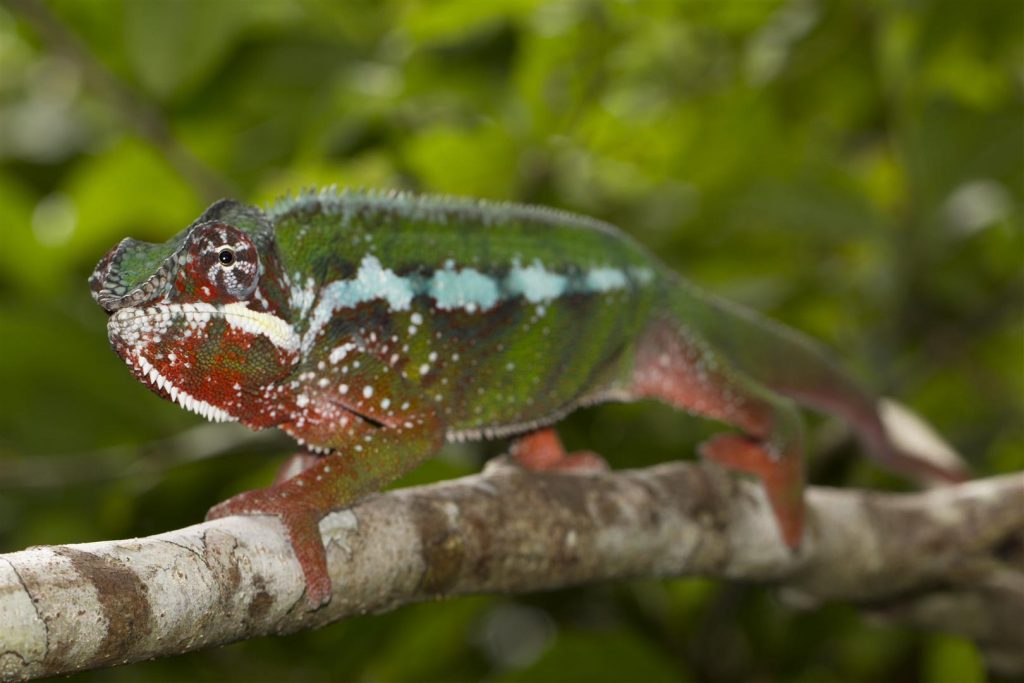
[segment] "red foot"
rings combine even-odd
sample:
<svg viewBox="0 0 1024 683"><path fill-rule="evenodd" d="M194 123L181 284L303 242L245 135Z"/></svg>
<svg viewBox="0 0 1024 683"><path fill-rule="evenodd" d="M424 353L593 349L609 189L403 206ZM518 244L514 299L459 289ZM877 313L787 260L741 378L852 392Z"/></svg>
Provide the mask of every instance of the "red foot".
<svg viewBox="0 0 1024 683"><path fill-rule="evenodd" d="M802 464L798 456L788 454L773 458L758 441L739 435L725 434L714 437L700 446L700 452L703 457L733 469L757 475L762 481L783 539L787 546L794 550L799 548L803 534L804 520L803 483Z"/></svg>
<svg viewBox="0 0 1024 683"><path fill-rule="evenodd" d="M583 472L606 471L610 468L605 460L598 454L588 451L581 451L567 454L555 430L551 428L545 428L520 437L510 447L511 454L524 468L533 471L566 471Z"/></svg>
<svg viewBox="0 0 1024 683"><path fill-rule="evenodd" d="M319 529L320 514L299 502L286 482L270 488L243 492L211 508L206 516L207 521L234 515L272 515L278 517L287 531L293 550L302 569L306 584L306 600L311 608L315 609L327 603L332 597L332 584L327 570L326 555Z"/></svg>

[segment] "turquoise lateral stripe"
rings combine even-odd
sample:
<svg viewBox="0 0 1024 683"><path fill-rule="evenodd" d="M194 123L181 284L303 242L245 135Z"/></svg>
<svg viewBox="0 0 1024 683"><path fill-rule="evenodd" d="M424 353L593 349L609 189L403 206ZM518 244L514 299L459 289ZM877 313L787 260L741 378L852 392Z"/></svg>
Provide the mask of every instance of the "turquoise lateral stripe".
<svg viewBox="0 0 1024 683"><path fill-rule="evenodd" d="M463 309L472 312L476 310L485 310L494 306L500 298L499 286L495 279L471 268L461 270L447 269L435 271L429 283L427 294L433 298L437 307L442 310Z"/></svg>
<svg viewBox="0 0 1024 683"><path fill-rule="evenodd" d="M506 291L513 295L522 295L528 302L535 303L553 300L565 292L568 280L566 276L546 270L539 261L534 261L531 265L524 268L517 266L511 269L504 282Z"/></svg>
<svg viewBox="0 0 1024 683"><path fill-rule="evenodd" d="M310 325L303 339L303 348L309 348L335 312L356 307L368 301L385 300L391 311L408 311L414 297L423 294L429 296L439 310L464 310L471 313L491 309L500 301L522 296L530 303L550 302L567 293L601 294L649 282L651 273L634 268L627 273L614 267L597 267L573 277L549 271L537 259L528 266L513 265L502 281L472 268L457 269L453 264L435 271L429 279L418 276L402 276L383 266L375 255L365 255L355 277L326 284L310 317ZM292 300L305 302L309 299L293 285Z"/></svg>

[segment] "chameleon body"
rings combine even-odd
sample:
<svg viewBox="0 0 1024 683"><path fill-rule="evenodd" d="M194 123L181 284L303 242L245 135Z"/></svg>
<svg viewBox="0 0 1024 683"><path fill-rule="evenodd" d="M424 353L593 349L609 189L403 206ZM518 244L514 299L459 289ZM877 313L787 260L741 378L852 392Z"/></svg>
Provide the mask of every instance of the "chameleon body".
<svg viewBox="0 0 1024 683"><path fill-rule="evenodd" d="M253 428L279 427L303 446L272 488L243 493L211 510L211 518L232 514L273 514L283 521L305 575L308 601L315 606L330 600L331 588L317 522L323 515L385 485L437 451L447 441L517 436L512 453L534 469L587 469L601 462L591 454L566 455L550 426L581 404L654 398L739 428L702 445L703 456L762 478L784 542L796 549L803 529L802 425L796 402L839 414L852 424L874 454L892 466L909 468L915 461L889 443L874 401L839 371L818 345L804 336L697 290L609 224L549 209L457 199L328 190L280 200L265 211L228 200L217 202L180 234L160 245L125 239L103 258L89 282L95 299L109 314L108 339L138 379L152 390L210 419L239 421Z"/></svg>

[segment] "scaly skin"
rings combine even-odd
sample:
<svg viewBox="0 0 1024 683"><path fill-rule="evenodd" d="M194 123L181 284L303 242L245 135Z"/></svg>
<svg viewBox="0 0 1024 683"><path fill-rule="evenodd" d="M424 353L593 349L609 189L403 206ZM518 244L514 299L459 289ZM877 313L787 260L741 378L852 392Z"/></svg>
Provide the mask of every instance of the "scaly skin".
<svg viewBox="0 0 1024 683"><path fill-rule="evenodd" d="M109 312L109 340L139 380L159 394L214 420L236 420L253 428L281 427L304 447L271 488L243 493L213 508L208 515L274 514L285 524L306 577L308 602L315 607L331 599L331 586L317 524L323 515L382 487L437 451L445 442L518 435L513 454L531 469L595 469L603 463L594 453L566 455L550 426L581 404L655 397L684 410L735 425L743 435L722 435L702 447L704 456L762 478L785 542L795 550L803 530L802 424L794 400L836 413L849 420L880 459L906 470L919 464L889 444L873 401L840 373L812 341L741 308L717 300L686 283L612 226L566 213L526 206L393 194L325 192L278 201L265 212L226 199L213 205L197 221L163 245L124 240L102 259L90 281L94 297ZM951 479L960 473L931 472Z"/></svg>

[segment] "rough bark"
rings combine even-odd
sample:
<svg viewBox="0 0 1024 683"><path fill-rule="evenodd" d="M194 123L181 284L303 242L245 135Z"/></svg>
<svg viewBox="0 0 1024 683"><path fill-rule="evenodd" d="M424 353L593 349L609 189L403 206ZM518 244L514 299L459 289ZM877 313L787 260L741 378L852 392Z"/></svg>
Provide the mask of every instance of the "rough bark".
<svg viewBox="0 0 1024 683"><path fill-rule="evenodd" d="M1007 475L910 495L818 488L809 490L808 534L800 553L792 554L781 545L760 487L705 464L672 463L644 470L596 474L530 474L500 460L474 477L377 495L324 519L322 525L335 592L331 604L315 612L306 610L300 571L275 519L231 518L146 538L68 546L39 547L0 556L0 679L18 680L163 656L256 636L312 628L353 615L392 609L407 603L469 593L528 592L588 582L639 577L701 576L775 584L801 607L833 600L852 601L877 614L915 626L963 634L978 643L993 669L1010 674L1024 671L1024 474Z"/></svg>

